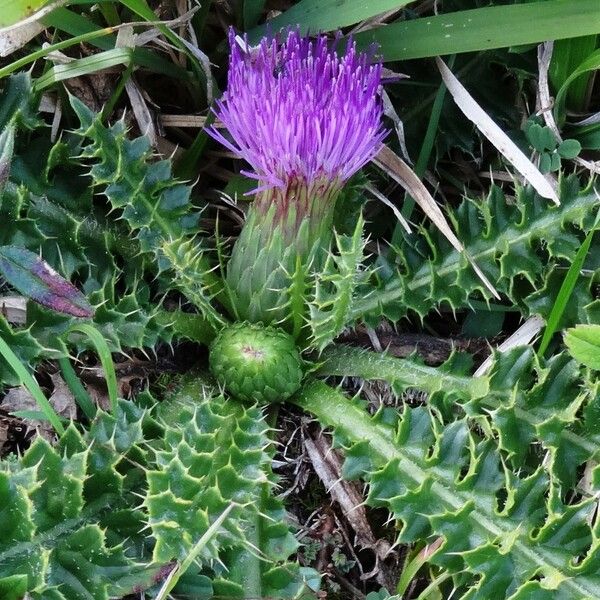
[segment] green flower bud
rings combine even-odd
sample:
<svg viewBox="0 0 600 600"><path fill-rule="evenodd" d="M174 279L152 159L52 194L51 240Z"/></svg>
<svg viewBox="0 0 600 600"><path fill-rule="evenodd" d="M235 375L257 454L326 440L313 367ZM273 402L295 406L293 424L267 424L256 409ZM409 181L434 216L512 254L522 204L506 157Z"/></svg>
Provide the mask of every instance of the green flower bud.
<svg viewBox="0 0 600 600"><path fill-rule="evenodd" d="M262 402L273 402L286 400L299 389L303 375L303 363L293 338L278 328L243 323L224 328L211 344L209 360L211 371L221 385L233 396L243 400Z"/></svg>

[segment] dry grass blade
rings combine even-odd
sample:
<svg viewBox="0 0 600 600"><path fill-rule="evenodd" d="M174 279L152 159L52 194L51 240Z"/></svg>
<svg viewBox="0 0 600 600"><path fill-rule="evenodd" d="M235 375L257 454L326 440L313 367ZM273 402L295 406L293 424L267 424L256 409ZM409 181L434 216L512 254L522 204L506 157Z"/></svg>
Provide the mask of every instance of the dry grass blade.
<svg viewBox="0 0 600 600"><path fill-rule="evenodd" d="M484 285L495 298L500 299L499 294L484 274L466 252L463 245L451 229L444 215L432 196L416 174L402 159L386 146L384 145L373 161L383 170L403 187L414 199L435 225L443 234L457 251L463 253L467 258L478 276Z"/></svg>
<svg viewBox="0 0 600 600"><path fill-rule="evenodd" d="M186 115L166 114L160 116L160 122L163 127L195 128L203 128L206 123L207 117L198 115ZM213 127L223 127L222 123L214 123Z"/></svg>
<svg viewBox="0 0 600 600"><path fill-rule="evenodd" d="M344 516L356 534L356 540L353 544L365 548L370 548L375 553L376 565L372 573L380 585L391 588L387 575L386 570L382 568L382 563L391 551L391 545L385 540L378 540L375 536L368 521L363 497L355 482L345 481L341 476L342 462L331 446L330 442L320 433L313 438L309 434L304 439L305 447L309 458L317 475L330 495L339 505Z"/></svg>
<svg viewBox="0 0 600 600"><path fill-rule="evenodd" d="M444 82L458 107L465 115L497 149L506 159L534 188L541 196L550 199L556 204L560 204L555 183L546 178L538 169L478 104L441 59L437 57L436 62Z"/></svg>
<svg viewBox="0 0 600 600"><path fill-rule="evenodd" d="M496 348L500 352L506 352L511 349L516 347L528 345L538 334L541 330L544 324L544 320L538 315L534 315L528 319L508 338ZM484 376L489 370L493 363L493 356L489 356L479 367L474 373L474 377Z"/></svg>
<svg viewBox="0 0 600 600"><path fill-rule="evenodd" d="M555 120L553 110L554 99L550 95L550 91L548 74L553 52L554 44L552 41L538 45L538 110L542 115L546 126L550 128L559 143L564 141ZM576 164L591 171L596 174L600 174L600 161L588 161L576 156L573 160ZM588 124L593 124L593 120L588 123L580 122L579 125Z"/></svg>
<svg viewBox="0 0 600 600"><path fill-rule="evenodd" d="M6 57L25 45L33 38L44 30L46 27L38 22L32 22L23 24L4 33L0 33L0 57Z"/></svg>
<svg viewBox="0 0 600 600"><path fill-rule="evenodd" d="M27 299L23 296L2 296L0 299L0 314L10 323L21 325L26 324L27 310Z"/></svg>
<svg viewBox="0 0 600 600"><path fill-rule="evenodd" d="M553 51L554 42L551 41L538 45L538 101L539 105L538 109L542 116L547 127L549 127L560 143L562 138L555 121L552 109L553 105L553 100L550 95L548 74Z"/></svg>
<svg viewBox="0 0 600 600"><path fill-rule="evenodd" d="M391 209L396 217L398 221L407 233L411 234L411 229L409 224L395 205L383 194L378 190L368 183L365 188L376 198Z"/></svg>

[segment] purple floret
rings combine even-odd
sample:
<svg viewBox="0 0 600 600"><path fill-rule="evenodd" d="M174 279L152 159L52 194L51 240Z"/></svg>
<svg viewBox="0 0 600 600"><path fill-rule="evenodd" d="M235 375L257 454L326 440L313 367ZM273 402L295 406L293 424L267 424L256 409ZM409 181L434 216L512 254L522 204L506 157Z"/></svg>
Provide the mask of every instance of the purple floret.
<svg viewBox="0 0 600 600"><path fill-rule="evenodd" d="M217 103L216 114L226 127L233 141L214 128L210 130L211 135L252 166L253 171L243 173L258 180L257 191L270 189L284 195L300 186L312 191L329 196L378 153L386 133L382 125L382 103L379 94L382 66L368 55L357 51L353 42L349 41L343 54L330 47L324 35L313 40L301 36L297 30L287 32L284 43L264 38L258 47L250 48L230 31L231 50L227 91Z"/></svg>

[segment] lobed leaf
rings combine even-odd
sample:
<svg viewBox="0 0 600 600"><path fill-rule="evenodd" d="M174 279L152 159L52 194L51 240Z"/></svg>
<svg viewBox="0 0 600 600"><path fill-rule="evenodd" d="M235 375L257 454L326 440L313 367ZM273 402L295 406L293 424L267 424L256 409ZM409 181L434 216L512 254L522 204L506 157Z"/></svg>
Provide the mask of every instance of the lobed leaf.
<svg viewBox="0 0 600 600"><path fill-rule="evenodd" d="M458 236L464 244L466 251L496 288L526 313L536 313L546 317L551 311L562 280L561 270L563 263L573 261L584 237L594 225L595 211L600 204L600 198L592 187L581 191L575 177L564 179L561 186L561 206L549 207L547 202L528 189L519 189L515 202L509 205L499 188L493 188L485 201L464 200L454 214ZM379 314L396 321L412 312L423 318L429 311L437 307L453 310L468 307L470 301L476 294L486 298L490 295L472 271L464 256L453 250L438 232L429 227L412 236L406 235L387 257L379 260L378 285L359 288L351 315L353 319L365 318L376 323ZM568 309L563 315L562 323L585 322L590 318L594 299L592 290L597 274L595 270L579 279L573 291Z"/></svg>
<svg viewBox="0 0 600 600"><path fill-rule="evenodd" d="M344 447L347 457L343 470L346 477L364 477L370 484L368 499L370 505L387 507L400 524L399 541L410 542L443 536L444 542L429 560L452 573L461 573L469 582L457 596L466 599L530 598L532 593L548 592L547 598L587 600L600 595L600 581L597 568L600 552L593 499L564 503L556 496L552 478L541 468L521 479L506 469L493 441L480 439L463 418L444 426L425 408L405 408L397 425L382 411L372 417L356 402L348 401L342 393L316 381L296 397L295 402L315 415L321 423L334 429L338 444Z"/></svg>
<svg viewBox="0 0 600 600"><path fill-rule="evenodd" d="M313 297L309 303L309 324L311 332L310 344L320 350L324 348L343 331L347 324L351 313L355 290L360 280L361 268L364 257L365 240L363 238L364 220L361 215L357 222L352 237L335 233L336 251L331 251L327 254L323 266L317 269L313 276Z"/></svg>

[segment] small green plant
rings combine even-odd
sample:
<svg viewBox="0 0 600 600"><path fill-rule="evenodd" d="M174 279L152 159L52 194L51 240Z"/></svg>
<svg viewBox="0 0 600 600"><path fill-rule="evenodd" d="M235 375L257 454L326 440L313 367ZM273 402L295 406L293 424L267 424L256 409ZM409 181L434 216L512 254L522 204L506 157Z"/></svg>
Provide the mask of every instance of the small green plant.
<svg viewBox="0 0 600 600"><path fill-rule="evenodd" d="M579 141L575 139L566 139L560 142L556 138L550 127L541 125L535 121L528 121L525 127L525 134L529 143L539 155L539 168L542 173L547 173L559 171L561 167L561 159L565 159L569 160L577 157L581 151L581 145Z"/></svg>

